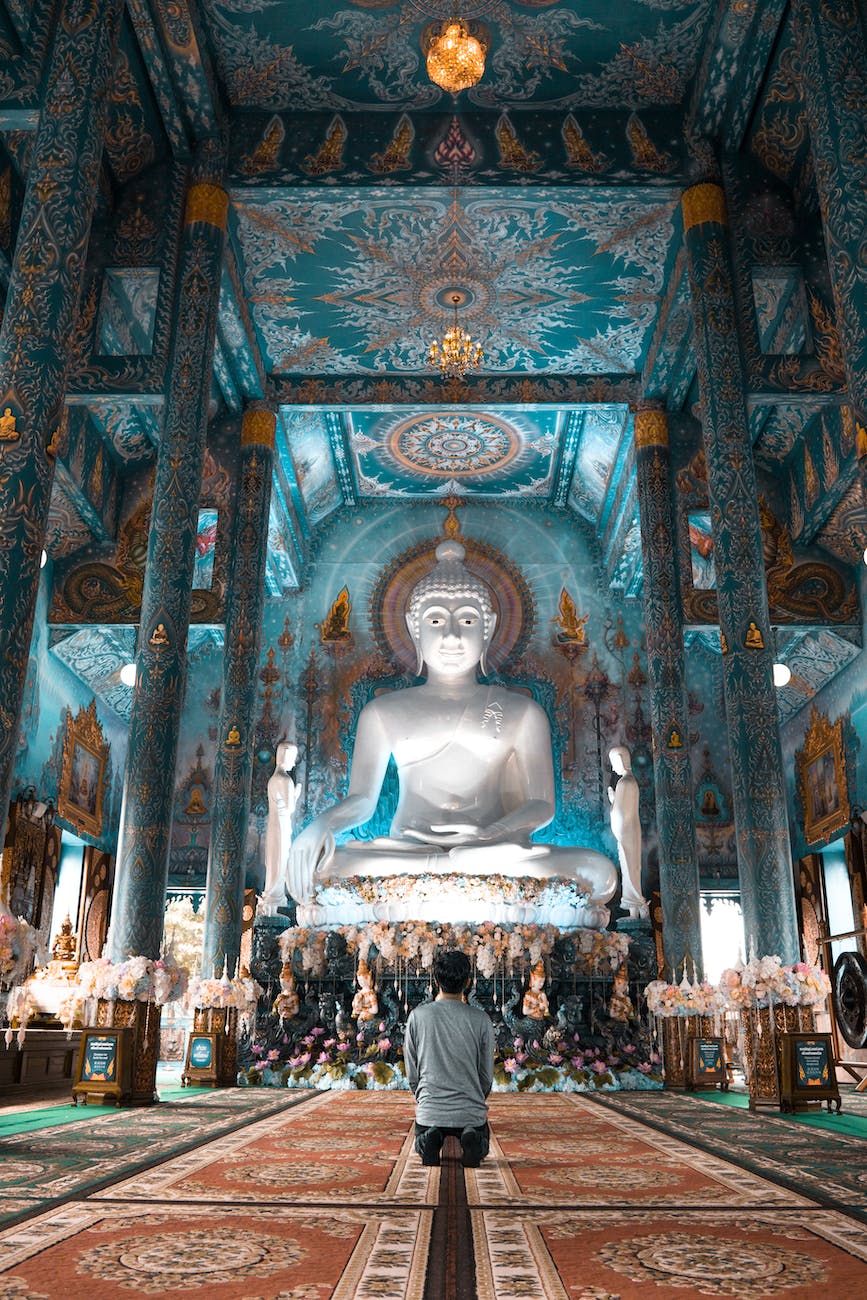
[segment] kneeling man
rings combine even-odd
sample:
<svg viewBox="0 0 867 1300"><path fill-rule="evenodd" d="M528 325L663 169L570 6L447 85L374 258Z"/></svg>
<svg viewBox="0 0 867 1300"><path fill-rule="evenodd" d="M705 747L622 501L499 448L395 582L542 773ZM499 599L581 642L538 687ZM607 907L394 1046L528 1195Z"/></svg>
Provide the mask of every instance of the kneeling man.
<svg viewBox="0 0 867 1300"><path fill-rule="evenodd" d="M486 1099L493 1081L494 1051L493 1027L487 1013L463 1000L471 981L471 965L466 955L458 951L442 951L434 958L433 975L438 991L435 1001L416 1007L407 1020L404 1049L408 1081L416 1099L416 1148L424 1166L438 1166L445 1136L460 1138L463 1166L477 1168L489 1149Z"/></svg>

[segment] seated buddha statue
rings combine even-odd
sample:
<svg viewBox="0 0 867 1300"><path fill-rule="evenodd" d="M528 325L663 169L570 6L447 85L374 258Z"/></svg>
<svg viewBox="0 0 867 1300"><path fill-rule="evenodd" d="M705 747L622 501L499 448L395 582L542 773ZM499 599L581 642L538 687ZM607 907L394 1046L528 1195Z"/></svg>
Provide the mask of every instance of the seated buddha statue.
<svg viewBox="0 0 867 1300"><path fill-rule="evenodd" d="M533 842L530 837L550 822L556 811L551 739L546 713L534 700L501 684L480 683L497 622L491 591L464 565L464 547L454 539L437 546L435 567L410 592L405 621L417 653L417 672L427 669L423 684L380 694L364 706L358 720L347 796L317 816L293 841L287 862L287 891L301 905L309 903L322 879L454 873L469 876L497 873L517 877L573 879L588 898L581 921L592 926L605 926L618 875L612 861L595 850ZM399 802L387 837L336 845L335 835L361 825L372 816L392 757L399 775Z"/></svg>

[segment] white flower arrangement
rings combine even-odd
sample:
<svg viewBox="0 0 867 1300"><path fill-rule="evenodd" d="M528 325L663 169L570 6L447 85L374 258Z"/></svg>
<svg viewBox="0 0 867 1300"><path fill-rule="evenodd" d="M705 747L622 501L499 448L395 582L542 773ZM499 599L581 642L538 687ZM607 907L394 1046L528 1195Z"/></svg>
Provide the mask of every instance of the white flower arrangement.
<svg viewBox="0 0 867 1300"><path fill-rule="evenodd" d="M16 918L0 903L0 987L16 984L27 978L31 971L38 944L37 933L31 925L22 918Z"/></svg>
<svg viewBox="0 0 867 1300"><path fill-rule="evenodd" d="M831 991L830 981L823 969L801 962L786 966L778 955L754 958L745 965L739 965L723 971L719 984L715 986L694 978L691 984L685 972L680 984L652 981L644 990L649 1012L658 1017L665 1018L713 1015L722 1010L732 1011L781 1005L792 1007L814 1007L822 1004Z"/></svg>
<svg viewBox="0 0 867 1300"><path fill-rule="evenodd" d="M326 941L329 933L342 936L350 953L366 960L370 947L374 946L389 967L399 960L416 973L430 972L438 947L457 948L469 955L483 979L526 965L531 966L548 957L561 932L553 925L483 923L476 925L409 921L398 923L379 921L360 926L340 926L335 931L296 926L284 931L279 942L283 961L291 961L297 952L304 974L320 977L327 973ZM568 934L576 949L575 968L585 974L602 974L619 970L626 958L630 941L627 935L608 931L578 930Z"/></svg>
<svg viewBox="0 0 867 1300"><path fill-rule="evenodd" d="M134 956L116 964L105 956L90 962L82 963L77 972L75 990L79 1002L94 999L112 1001L122 1000L148 1002L161 1006L171 1001L180 1000L185 994L189 978L188 970L178 964L172 955L164 954L155 960L141 956Z"/></svg>

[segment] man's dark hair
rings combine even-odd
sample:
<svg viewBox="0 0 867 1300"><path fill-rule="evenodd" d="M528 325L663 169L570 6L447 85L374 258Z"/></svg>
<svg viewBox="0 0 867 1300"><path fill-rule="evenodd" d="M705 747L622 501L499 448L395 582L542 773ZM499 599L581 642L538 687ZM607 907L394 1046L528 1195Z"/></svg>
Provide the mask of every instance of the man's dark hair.
<svg viewBox="0 0 867 1300"><path fill-rule="evenodd" d="M457 994L463 992L469 981L471 973L471 967L469 959L463 952L455 950L447 950L436 953L433 965L433 977L439 989L443 992L449 994Z"/></svg>

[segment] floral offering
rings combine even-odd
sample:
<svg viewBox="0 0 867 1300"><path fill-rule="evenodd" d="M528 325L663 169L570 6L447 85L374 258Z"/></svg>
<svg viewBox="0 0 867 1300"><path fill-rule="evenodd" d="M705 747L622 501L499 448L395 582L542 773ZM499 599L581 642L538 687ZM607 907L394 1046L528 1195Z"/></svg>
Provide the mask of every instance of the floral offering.
<svg viewBox="0 0 867 1300"><path fill-rule="evenodd" d="M403 963L411 974L431 971L436 950L441 946L459 949L467 954L481 977L488 979L533 965L547 958L561 935L556 926L486 922L476 925L409 921L398 923L379 921L360 926L343 926L331 931L301 927L288 928L279 940L283 961L292 961L294 953L305 975L322 976L327 972L326 944L329 933L342 936L350 953L367 961L370 949L374 948L387 966ZM627 957L629 936L607 931L577 930L569 933L568 938L574 946L576 971L589 976L616 973Z"/></svg>
<svg viewBox="0 0 867 1300"><path fill-rule="evenodd" d="M202 1008L233 1008L247 1018L254 1012L260 997L264 996L264 989L248 974L235 975L231 980L225 972L222 977L208 979L195 977L191 980L187 991L186 1002L189 1009Z"/></svg>
<svg viewBox="0 0 867 1300"><path fill-rule="evenodd" d="M750 960L747 964L724 970L719 987L731 1009L760 1008L776 1005L814 1007L822 1004L831 991L830 979L821 968L801 962L789 966L783 965L781 956L771 955Z"/></svg>
<svg viewBox="0 0 867 1300"><path fill-rule="evenodd" d="M77 969L76 992L79 1000L98 999L112 1001L121 1000L151 1002L160 1005L181 999L186 991L189 975L187 969L178 965L171 955L164 954L155 960L143 957L131 957L120 963L114 963L107 957L84 963Z"/></svg>
<svg viewBox="0 0 867 1300"><path fill-rule="evenodd" d="M649 1012L661 1018L705 1016L713 1015L724 1006L724 999L719 988L707 982L697 980L691 984L685 974L679 985L659 980L650 983L644 990Z"/></svg>

